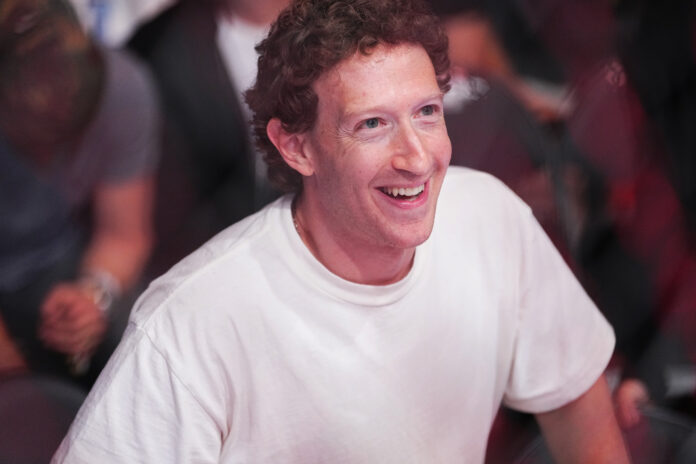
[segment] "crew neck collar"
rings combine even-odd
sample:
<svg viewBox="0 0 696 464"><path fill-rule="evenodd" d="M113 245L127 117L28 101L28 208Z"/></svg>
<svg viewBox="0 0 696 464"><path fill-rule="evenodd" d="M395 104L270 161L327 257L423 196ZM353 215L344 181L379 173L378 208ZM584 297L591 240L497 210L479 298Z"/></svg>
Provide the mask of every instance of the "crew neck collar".
<svg viewBox="0 0 696 464"><path fill-rule="evenodd" d="M274 213L278 215L276 223L282 224L282 236L278 243L283 256L293 256L288 260L297 274L310 285L335 298L351 304L376 307L393 304L405 296L421 275L425 266L430 247L430 239L416 248L412 266L408 273L400 280L394 283L386 285L371 285L361 284L349 281L331 272L314 256L301 239L294 227L291 208L293 196L289 194L281 199ZM290 253L283 253L284 249L289 249Z"/></svg>

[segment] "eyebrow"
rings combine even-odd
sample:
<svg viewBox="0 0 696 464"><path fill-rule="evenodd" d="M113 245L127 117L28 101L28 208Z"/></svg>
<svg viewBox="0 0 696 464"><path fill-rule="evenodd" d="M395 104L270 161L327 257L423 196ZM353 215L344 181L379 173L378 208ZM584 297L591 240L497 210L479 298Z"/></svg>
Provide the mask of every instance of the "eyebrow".
<svg viewBox="0 0 696 464"><path fill-rule="evenodd" d="M375 106L357 110L358 111L346 111L341 113L339 117L339 126L346 121L351 121L355 119L361 120L360 119L374 113L382 113L389 112L389 109L383 105ZM441 104L444 96L442 92L438 92L421 99L413 108L418 108L436 102Z"/></svg>

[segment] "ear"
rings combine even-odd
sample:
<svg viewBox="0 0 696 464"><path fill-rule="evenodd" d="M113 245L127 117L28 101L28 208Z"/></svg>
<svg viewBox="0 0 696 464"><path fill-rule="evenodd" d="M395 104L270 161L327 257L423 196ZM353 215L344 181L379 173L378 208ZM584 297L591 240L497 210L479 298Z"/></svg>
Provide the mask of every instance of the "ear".
<svg viewBox="0 0 696 464"><path fill-rule="evenodd" d="M285 131L279 118L272 118L267 125L267 134L269 138L289 166L304 176L311 176L314 172L312 161L310 156L308 156L306 144L306 133L289 133Z"/></svg>

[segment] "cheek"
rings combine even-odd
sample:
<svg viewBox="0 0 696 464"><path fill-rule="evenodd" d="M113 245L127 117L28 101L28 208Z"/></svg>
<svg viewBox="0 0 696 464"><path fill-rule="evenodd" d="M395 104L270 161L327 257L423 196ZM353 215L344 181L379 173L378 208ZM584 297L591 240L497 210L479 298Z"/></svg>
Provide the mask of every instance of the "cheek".
<svg viewBox="0 0 696 464"><path fill-rule="evenodd" d="M380 154L388 151L379 147L379 144L364 144L352 143L350 144L338 144L338 145L330 158L326 158L322 164L322 169L325 175L331 176L337 184L343 184L356 187L361 185L364 186L379 168Z"/></svg>
<svg viewBox="0 0 696 464"><path fill-rule="evenodd" d="M445 166L448 166L450 163L452 152L452 146L449 138L447 137L445 143L443 147L443 155L442 161Z"/></svg>
<svg viewBox="0 0 696 464"><path fill-rule="evenodd" d="M451 142L445 128L434 134L429 140L429 152L437 159L439 164L446 166L449 164L451 158L452 150Z"/></svg>

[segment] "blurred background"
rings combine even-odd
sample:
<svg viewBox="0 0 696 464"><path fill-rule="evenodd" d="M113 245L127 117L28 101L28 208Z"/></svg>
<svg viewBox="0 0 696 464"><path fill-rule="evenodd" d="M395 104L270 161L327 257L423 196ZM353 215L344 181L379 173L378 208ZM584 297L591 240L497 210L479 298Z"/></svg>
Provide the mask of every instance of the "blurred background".
<svg viewBox="0 0 696 464"><path fill-rule="evenodd" d="M0 462L46 462L122 333L133 301L148 283L220 230L263 206L278 195L265 181L265 166L253 146L243 92L255 81L256 45L287 0L0 0L0 380L0 416L16 418L0 427ZM614 327L617 337L616 353L609 367L617 414L636 462L694 462L696 405L696 9L693 1L653 2L646 0L429 0L450 36L452 87L445 100L447 124L453 146L452 163L493 173L524 199L595 302ZM549 462L533 418L502 408L491 433L488 462ZM31 446L38 438L46 447Z"/></svg>

